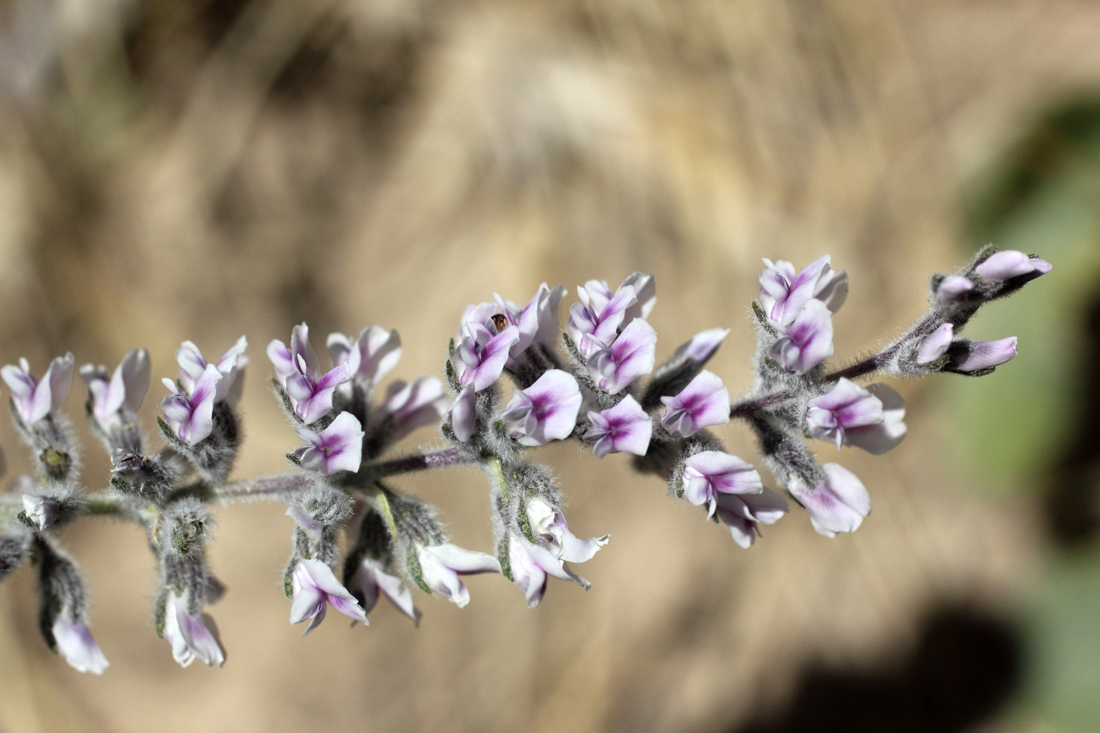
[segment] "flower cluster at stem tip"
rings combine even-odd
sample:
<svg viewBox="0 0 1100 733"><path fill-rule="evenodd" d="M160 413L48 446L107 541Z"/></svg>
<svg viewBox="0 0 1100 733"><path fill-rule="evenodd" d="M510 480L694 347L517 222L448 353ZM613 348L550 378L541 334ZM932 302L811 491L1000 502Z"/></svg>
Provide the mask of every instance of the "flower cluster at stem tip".
<svg viewBox="0 0 1100 733"><path fill-rule="evenodd" d="M577 537L565 519L563 494L551 470L529 459L529 449L569 440L602 458L627 453L634 470L660 476L672 497L698 507L703 517L727 528L736 544L746 548L798 504L818 532L829 537L856 530L871 511L871 500L861 480L837 462L820 463L809 441L854 446L877 455L896 447L906 435L904 400L893 387L868 377L912 378L941 371L980 377L1017 355L1015 337L980 343L958 335L983 304L1011 294L1052 267L1038 257L986 247L955 274L932 276L927 312L875 354L831 372L825 364L834 353L832 316L846 301L849 277L824 256L798 271L790 262L765 260L752 310L757 323L753 388L734 401L720 376L704 368L730 331L718 327L697 333L657 365L657 333L648 320L657 300L654 276L635 272L614 289L594 279L579 287L563 329L559 311L566 289L543 284L524 306L499 297L467 307L448 350L443 380L430 376L382 385L403 354L399 334L371 325L354 337L333 333L325 340L332 367L323 367L304 323L293 328L289 344L274 339L266 349L275 373L270 386L302 444L286 455L290 470L276 476L228 481L241 440L239 405L248 358L243 336L213 363L189 340L175 353L180 372L165 385L158 421L164 447L151 449L136 414L152 383L148 352L136 348L112 371L89 363L77 371L87 386L86 417L111 459L110 486L99 493L83 490L73 428L60 410L71 388L73 355L55 358L40 379L25 359L1 369L17 431L31 452L35 474L17 476L0 500L0 580L27 562L37 568L41 603L40 627L47 644L77 670L101 674L109 663L89 631L88 600L82 574L58 541L58 530L83 516L110 515L142 526L157 561L154 626L180 664L223 665L226 655L208 608L226 591L209 566L207 551L215 525L212 504L260 497L285 503L291 523L291 554L282 574L292 623L306 622L307 635L333 610L364 625L381 595L417 624L414 587L464 607L471 598L462 576L498 572L518 587L531 608L541 603L551 577L591 586L574 568L604 549L610 536ZM462 465L477 466L487 478L495 541L489 553L452 544L433 506L395 487L391 479L403 473ZM729 453L710 428L742 419L756 435L771 487L752 463ZM446 445L436 451L385 459L386 451L413 430L436 424ZM502 393L502 376L513 383L509 397Z"/></svg>

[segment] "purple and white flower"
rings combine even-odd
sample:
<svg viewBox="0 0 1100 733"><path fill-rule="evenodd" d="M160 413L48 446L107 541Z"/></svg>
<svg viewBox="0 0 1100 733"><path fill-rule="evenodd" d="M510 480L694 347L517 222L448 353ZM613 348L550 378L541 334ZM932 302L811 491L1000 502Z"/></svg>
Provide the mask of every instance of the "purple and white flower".
<svg viewBox="0 0 1100 733"><path fill-rule="evenodd" d="M759 534L758 524L773 524L789 511L787 502L781 494L766 487L758 494L736 494L720 493L716 495L716 515L730 530L733 538L737 544L746 549L752 545Z"/></svg>
<svg viewBox="0 0 1100 733"><path fill-rule="evenodd" d="M71 618L71 611L67 605L54 618L51 629L58 651L69 665L80 672L90 672L100 676L110 664L95 641L87 627L81 620Z"/></svg>
<svg viewBox="0 0 1100 733"><path fill-rule="evenodd" d="M870 498L862 482L852 473L838 464L828 463L822 466L826 478L810 489L798 478L792 478L788 487L791 493L809 512L812 524L816 531L824 536L831 537L840 532L854 532L871 510Z"/></svg>
<svg viewBox="0 0 1100 733"><path fill-rule="evenodd" d="M477 416L476 405L476 392L473 385L468 385L461 390L447 410L446 417L457 439L463 442L467 442L475 432Z"/></svg>
<svg viewBox="0 0 1100 733"><path fill-rule="evenodd" d="M845 378L841 378L830 392L810 400L806 418L810 434L817 439L835 440L838 449L844 444L857 446L875 455L883 454L900 444L906 434L904 401L896 391L884 384L876 383L865 389Z"/></svg>
<svg viewBox="0 0 1100 733"><path fill-rule="evenodd" d="M188 667L196 658L208 666L219 666L225 663L225 654L216 635L205 623L211 619L204 614L188 614L186 600L169 591L165 614L164 637L171 645L175 661L183 667Z"/></svg>
<svg viewBox="0 0 1100 733"><path fill-rule="evenodd" d="M811 370L834 353L833 330L830 311L824 302L812 298L803 307L788 327L779 327L780 338L770 347L769 355L774 359L786 370L802 375Z"/></svg>
<svg viewBox="0 0 1100 733"><path fill-rule="evenodd" d="M480 323L464 322L461 328L460 336L455 349L455 363L461 387L473 386L475 391L483 391L497 381L508 361L511 347L517 342L520 336L518 328L514 326L507 326L496 333Z"/></svg>
<svg viewBox="0 0 1100 733"><path fill-rule="evenodd" d="M1000 283L1016 277L1025 276L1037 277L1047 273L1052 269L1052 265L1043 259L1032 257L1022 252L1013 250L1007 250L994 253L976 266L974 273L987 282Z"/></svg>
<svg viewBox="0 0 1100 733"><path fill-rule="evenodd" d="M954 338L953 327L952 323L943 323L934 331L922 340L916 351L916 363L922 365L928 364L939 359L947 352Z"/></svg>
<svg viewBox="0 0 1100 733"><path fill-rule="evenodd" d="M703 451L686 459L682 480L682 493L685 500L694 505L708 507L708 519L713 516L717 508L717 498L719 494L760 494L764 488L759 474L753 466L735 456L719 451Z"/></svg>
<svg viewBox="0 0 1100 733"><path fill-rule="evenodd" d="M109 433L124 421L123 410L134 413L138 410L150 387L151 365L148 352L144 349L133 349L122 361L110 377L105 367L85 363L78 372L88 386L92 415L102 430Z"/></svg>
<svg viewBox="0 0 1100 733"><path fill-rule="evenodd" d="M525 594L527 605L532 608L538 605L545 593L549 576L565 580L571 580L586 590L590 589L590 583L567 568L562 558L549 548L533 544L517 533L510 533L508 544L509 565L513 581Z"/></svg>
<svg viewBox="0 0 1100 733"><path fill-rule="evenodd" d="M380 595L384 595L396 608L415 622L419 622L420 614L413 604L411 592L402 579L386 572L386 566L378 560L368 557L364 557L348 585L348 589L362 607L364 614L369 614L375 606Z"/></svg>
<svg viewBox="0 0 1100 733"><path fill-rule="evenodd" d="M243 392L244 370L250 360L243 354L247 348L247 340L245 336L241 336L234 345L225 352L215 365L222 377L217 386L214 403L225 401L229 406L234 407L238 404ZM180 368L180 381L186 391L190 393L204 373L208 364L195 344L186 340L176 352L176 358Z"/></svg>
<svg viewBox="0 0 1100 733"><path fill-rule="evenodd" d="M379 384L383 377L395 367L402 355L402 347L398 333L394 330L388 331L376 325L371 325L361 331L355 341L340 333L329 334L326 344L335 365L345 367L349 377L364 384L368 390Z"/></svg>
<svg viewBox="0 0 1100 733"><path fill-rule="evenodd" d="M500 562L491 555L462 548L450 543L442 543L434 545L419 545L417 549L417 557L420 567L422 580L425 585L462 608L468 604L470 599L469 592L459 576L464 575L494 572L501 572Z"/></svg>
<svg viewBox="0 0 1100 733"><path fill-rule="evenodd" d="M609 541L610 535L606 534L602 536L581 540L572 534L561 511L542 498L536 497L526 502L526 512L533 534L545 542L551 551L560 559L567 562L584 562L592 558Z"/></svg>
<svg viewBox="0 0 1100 733"><path fill-rule="evenodd" d="M403 382L394 382L388 387L386 397L383 403L370 413L369 421L372 426L376 426L386 421L390 421L388 437L394 442L422 426L438 423L445 413L447 405L447 398L444 394L442 382L434 377L421 377L407 385Z"/></svg>
<svg viewBox="0 0 1100 733"><path fill-rule="evenodd" d="M519 337L512 345L510 351L510 363L516 359L533 343L537 343L551 350L555 349L560 331L559 310L565 291L564 287L560 285L551 290L544 282L530 301L522 308L514 302L505 300L498 294L494 293L495 307L485 308L491 304L482 304L476 312L482 319L486 314L491 318L498 314L503 315L506 325L515 326L519 333ZM466 313L474 314L468 308Z"/></svg>
<svg viewBox="0 0 1100 733"><path fill-rule="evenodd" d="M223 376L215 365L208 364L201 376L190 391L177 392L175 383L165 377L162 382L172 392L162 400L160 407L167 423L173 430L177 438L186 445L194 445L207 438L213 430L213 408L216 398L216 388Z"/></svg>
<svg viewBox="0 0 1100 733"><path fill-rule="evenodd" d="M661 397L661 401L665 406L661 424L670 431L688 437L707 427L728 423L730 418L730 400L728 390L719 377L710 371L704 370L674 397Z"/></svg>
<svg viewBox="0 0 1100 733"><path fill-rule="evenodd" d="M823 302L831 313L837 312L847 297L848 289L848 276L843 270L832 270L830 266L830 255L824 255L796 274L792 263L782 260L775 263L764 257L765 268L759 275L760 288L758 297L767 316L775 325L784 326L793 322L806 304L813 298Z"/></svg>
<svg viewBox="0 0 1100 733"><path fill-rule="evenodd" d="M307 635L319 625L325 617L328 605L349 618L364 624L369 624L365 613L354 597L337 579L328 565L318 560L304 559L299 561L292 572L292 604L290 612L290 623L297 624L307 620L310 621L302 636Z"/></svg>
<svg viewBox="0 0 1100 733"><path fill-rule="evenodd" d="M957 372L968 373L988 369L1002 364L1017 356L1017 337L1009 337L991 342L966 342L967 352L956 356L952 356L951 362L952 370Z"/></svg>
<svg viewBox="0 0 1100 733"><path fill-rule="evenodd" d="M62 405L70 390L74 359L72 354L68 353L63 357L57 357L51 363L41 382L31 376L29 362L24 358L19 359L19 366L7 365L0 369L0 375L12 391L11 398L24 425L29 428L55 411Z"/></svg>
<svg viewBox="0 0 1100 733"><path fill-rule="evenodd" d="M578 287L578 295L582 302L571 306L566 329L582 355L587 358L602 344L610 344L621 330L622 324L632 322L626 317L641 318L647 316L655 301L655 287L651 276L645 276L635 273L623 283L616 292L612 293L604 281L589 280L584 287ZM653 289L651 300L641 303L634 284ZM647 277L647 281L643 282L639 279Z"/></svg>
<svg viewBox="0 0 1100 733"><path fill-rule="evenodd" d="M600 412L590 411L587 415L589 425L583 436L584 441L592 444L592 450L599 459L610 453L627 452L642 456L646 454L652 434L652 419L632 396L626 395L616 406Z"/></svg>
<svg viewBox="0 0 1100 733"><path fill-rule="evenodd" d="M341 412L324 431L316 432L306 428L299 428L295 431L308 444L297 449L294 453L295 457L305 469L318 471L328 476L341 471L358 472L361 463L364 432L358 419L351 412Z"/></svg>
<svg viewBox="0 0 1100 733"><path fill-rule="evenodd" d="M289 349L282 341L274 340L268 346L267 353L275 368L276 375L290 400L296 414L306 425L311 424L327 416L332 410L333 395L337 387L350 379L347 363L336 366L322 375L318 358L308 338L308 326L304 322L293 329L291 343Z"/></svg>
<svg viewBox="0 0 1100 733"><path fill-rule="evenodd" d="M525 446L542 446L554 440L563 440L573 433L582 400L580 390L575 378L564 371L553 369L547 371L528 388L516 391L501 418L510 437Z"/></svg>
<svg viewBox="0 0 1100 733"><path fill-rule="evenodd" d="M600 389L611 394L616 394L627 388L634 380L651 372L655 361L655 347L657 335L652 326L645 320L636 318L621 332L609 346L595 345L587 358L586 367L596 386ZM595 343L592 336L585 336L589 343Z"/></svg>

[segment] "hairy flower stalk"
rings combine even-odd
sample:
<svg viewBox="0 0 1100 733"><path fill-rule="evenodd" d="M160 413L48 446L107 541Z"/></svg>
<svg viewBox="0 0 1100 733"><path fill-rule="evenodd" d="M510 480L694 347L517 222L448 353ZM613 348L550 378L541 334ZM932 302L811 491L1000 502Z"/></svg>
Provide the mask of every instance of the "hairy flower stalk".
<svg viewBox="0 0 1100 733"><path fill-rule="evenodd" d="M609 535L574 534L557 479L528 452L565 440L602 458L625 452L635 470L661 477L671 495L729 531L735 543L747 549L771 526L800 505L816 531L826 536L854 532L871 512L870 491L842 464L817 459L851 445L877 455L898 447L906 433L904 401L892 386L868 378L912 378L940 372L982 377L1018 355L1016 337L978 343L959 335L979 309L1050 271L1050 263L1025 253L984 248L960 271L931 278L928 310L891 342L867 357L835 369L828 361L834 353L832 316L845 302L850 282L826 255L799 270L791 262L765 260L752 310L757 322L754 386L749 393L732 399L722 377L705 368L729 332L715 327L693 335L659 363L657 332L648 321L658 295L654 276L634 272L614 290L602 279L579 287L563 330L559 312L566 289L542 284L526 302L494 298L465 308L441 375L382 384L398 367L403 348L397 332L370 324L353 338L336 332L325 339L332 366L322 366L304 323L293 328L289 344L274 339L266 349L275 373L271 383L288 421L285 473L228 481L241 441L239 405L248 359L243 335L215 362L208 362L190 340L177 350L178 374L166 380L157 421L164 442L153 450L137 414L152 379L148 352L133 349L114 370L88 364L78 370L88 389L85 417L112 460L108 489L90 492L81 485L73 433L62 411L75 368L72 355L55 358L39 379L25 359L1 369L17 431L32 452L34 476L17 476L0 501L0 580L28 562L39 568L42 637L75 669L100 674L108 660L90 633L87 597L79 570L57 542L57 529L88 516L113 516L144 528L158 567L152 617L177 662L220 666L227 659L208 609L225 592L207 560L216 503L262 498L283 503L290 518L290 556L282 572L291 623L307 622L306 635L321 623L330 607L365 627L368 614L397 612L419 623L416 588L464 607L472 600L465 576L499 573L516 585L531 608L541 603L554 578L591 587L574 569L608 547ZM486 476L495 538L491 548L464 548L450 542L436 508L393 485L403 473L473 465ZM760 459L754 462L727 452L713 428L743 419L759 439ZM393 445L418 428L435 423L445 444L427 452L387 457ZM383 595L394 609L375 610Z"/></svg>

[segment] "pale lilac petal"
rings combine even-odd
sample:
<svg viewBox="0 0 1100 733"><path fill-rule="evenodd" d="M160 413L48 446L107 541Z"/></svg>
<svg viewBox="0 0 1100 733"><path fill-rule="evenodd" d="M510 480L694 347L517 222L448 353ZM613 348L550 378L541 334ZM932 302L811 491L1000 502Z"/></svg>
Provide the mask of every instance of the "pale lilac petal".
<svg viewBox="0 0 1100 733"><path fill-rule="evenodd" d="M434 377L420 377L407 386L401 382L392 383L387 392L387 397L381 408L373 413L371 417L379 421L391 416L393 422L393 440L397 440L421 426L438 423L444 415L447 407L447 401L441 381Z"/></svg>
<svg viewBox="0 0 1100 733"><path fill-rule="evenodd" d="M573 431L582 401L582 396L575 378L564 371L553 369L547 371L527 389L518 391L506 409L504 420L510 427L510 435L524 446L542 446L552 441L566 439Z"/></svg>
<svg viewBox="0 0 1100 733"><path fill-rule="evenodd" d="M943 278L936 289L935 295L938 300L945 302L955 302L963 299L968 293L974 289L975 283L971 280L963 276L955 275L948 275Z"/></svg>
<svg viewBox="0 0 1100 733"><path fill-rule="evenodd" d="M121 382L124 394L123 405L132 412L136 412L140 407L147 393L151 383L151 362L148 351L144 349L134 349L124 358L112 377L112 393L115 389L114 383L116 379Z"/></svg>
<svg viewBox="0 0 1100 733"><path fill-rule="evenodd" d="M571 532L561 511L542 498L537 497L527 502L525 509L533 533L547 543L550 548L561 559L568 562L584 562L592 558L609 540L609 535L581 540Z"/></svg>
<svg viewBox="0 0 1100 733"><path fill-rule="evenodd" d="M215 633L211 631L205 622L213 623L209 617L189 614L186 610L186 602L171 592L166 605L166 611L164 635L172 646L174 659L185 668L196 658L209 666L222 665L225 660L225 654Z"/></svg>
<svg viewBox="0 0 1100 733"><path fill-rule="evenodd" d="M705 428L728 423L730 418L730 394L719 376L705 369L674 397L662 397L661 400L665 407L661 425L672 432L688 437Z"/></svg>
<svg viewBox="0 0 1100 733"><path fill-rule="evenodd" d="M552 350L557 346L561 334L560 319L560 304L566 291L561 284L549 290L545 298L539 300L538 323L534 341ZM547 287L544 282L542 288Z"/></svg>
<svg viewBox="0 0 1100 733"><path fill-rule="evenodd" d="M364 558L356 572L349 590L360 591L354 594L359 598L365 614L369 613L375 605L380 591L396 608L418 624L420 615L414 605L410 590L401 578L387 573L385 567L380 561L370 558Z"/></svg>
<svg viewBox="0 0 1100 733"><path fill-rule="evenodd" d="M371 325L361 331L354 344L344 344L348 340L340 334L331 334L327 342L335 364L348 364L350 376L364 381L370 385L377 385L396 365L402 356L402 348L399 335L395 330L388 331L376 325Z"/></svg>
<svg viewBox="0 0 1100 733"><path fill-rule="evenodd" d="M320 363L316 353L309 340L307 324L303 322L292 330L290 350L295 368L315 379L320 372ZM303 361L305 366L303 371L300 366Z"/></svg>
<svg viewBox="0 0 1100 733"><path fill-rule="evenodd" d="M62 357L58 357L53 360L42 382L49 384L49 390L50 406L49 411L57 411L64 402L70 390L74 365L74 356L69 353Z"/></svg>
<svg viewBox="0 0 1100 733"><path fill-rule="evenodd" d="M473 436L476 426L476 393L473 385L469 385L463 388L452 404L448 411L453 432L459 441L466 442Z"/></svg>
<svg viewBox="0 0 1100 733"><path fill-rule="evenodd" d="M204 372L207 364L196 344L188 340L182 343L175 356L180 369L181 382L186 390L192 390L194 385Z"/></svg>
<svg viewBox="0 0 1100 733"><path fill-rule="evenodd" d="M652 326L645 320L635 319L619 335L610 347L594 351L588 359L586 365L598 388L615 395L630 385L634 380L651 372L654 365L657 335Z"/></svg>
<svg viewBox="0 0 1100 733"><path fill-rule="evenodd" d="M772 346L769 353L785 369L800 375L805 374L834 353L831 315L825 304L818 300L812 299L807 302L791 325Z"/></svg>
<svg viewBox="0 0 1100 733"><path fill-rule="evenodd" d="M827 263L818 276L813 297L823 302L832 313L836 313L845 302L849 291L849 283L847 273L842 270L833 270Z"/></svg>
<svg viewBox="0 0 1100 733"><path fill-rule="evenodd" d="M869 392L881 403L882 422L874 424L856 425L845 430L844 442L867 451L875 455L880 455L891 450L901 443L907 433L907 428L903 420L905 415L904 400L893 388L881 383L875 383L868 387Z"/></svg>
<svg viewBox="0 0 1100 733"><path fill-rule="evenodd" d="M1038 276L1049 272L1052 266L1047 262L1039 258L1033 258L1023 252L1012 250L1007 250L994 253L975 268L975 274L987 281L994 282L1003 282L1012 278L1024 275L1033 275Z"/></svg>
<svg viewBox="0 0 1100 733"><path fill-rule="evenodd" d="M521 536L513 534L509 540L509 560L514 581L524 592L529 607L536 607L545 593L548 575L565 580L572 580L586 590L590 587L590 583L564 566L562 559L546 548L534 545Z"/></svg>
<svg viewBox="0 0 1100 733"><path fill-rule="evenodd" d="M85 624L71 622L63 610L55 619L51 629L59 651L70 666L81 672L90 672L100 676L110 664L95 641Z"/></svg>
<svg viewBox="0 0 1100 733"><path fill-rule="evenodd" d="M655 277L651 274L636 272L626 278L620 286L620 291L626 287L632 288L635 294L636 303L628 307L624 314L624 321L629 322L636 318L647 319L655 306L657 296L656 292Z"/></svg>
<svg viewBox="0 0 1100 733"><path fill-rule="evenodd" d="M671 360L673 363L685 357L700 365L706 363L714 354L730 331L729 329L714 328L698 333L689 341L677 348Z"/></svg>
<svg viewBox="0 0 1100 733"><path fill-rule="evenodd" d="M277 377L280 383L285 385L287 377L297 372L294 358L289 348L281 340L275 339L270 342L266 352L273 365Z"/></svg>
<svg viewBox="0 0 1100 733"><path fill-rule="evenodd" d="M315 541L321 539L324 529L324 525L298 504L291 504L286 510L285 515L293 518L300 528Z"/></svg>
<svg viewBox="0 0 1100 733"><path fill-rule="evenodd" d="M820 534L831 537L840 532L853 532L859 527L863 519L870 513L871 503L865 488L856 476L838 464L830 463L822 466L827 478L812 489L808 489L797 483L791 487L795 497L809 512L813 526Z"/></svg>
<svg viewBox="0 0 1100 733"><path fill-rule="evenodd" d="M779 493L765 487L759 494L720 494L716 496L717 511L716 516L731 530L731 535L737 544L746 549L752 545L758 535L758 524L775 524L788 510L788 503Z"/></svg>
<svg viewBox="0 0 1100 733"><path fill-rule="evenodd" d="M501 572L499 561L494 557L485 553L466 549L450 543L441 544L422 547L421 555L427 554L432 556L455 572L462 575L495 572Z"/></svg>
<svg viewBox="0 0 1100 733"><path fill-rule="evenodd" d="M956 371L965 372L977 371L994 367L1009 361L1017 355L1017 337L1010 337L990 342L970 342L970 350L968 354L951 359Z"/></svg>
<svg viewBox="0 0 1100 733"><path fill-rule="evenodd" d="M927 364L939 359L946 353L954 338L952 323L944 323L931 334L923 339L917 350L916 359L917 364Z"/></svg>
<svg viewBox="0 0 1100 733"><path fill-rule="evenodd" d="M305 559L299 561L292 573L292 584L293 596L290 617L291 623L295 624L308 619L312 619L303 636L309 633L318 626L325 616L326 604L332 605L337 611L361 623L369 623L363 610L352 595L337 579L329 566L319 560Z"/></svg>

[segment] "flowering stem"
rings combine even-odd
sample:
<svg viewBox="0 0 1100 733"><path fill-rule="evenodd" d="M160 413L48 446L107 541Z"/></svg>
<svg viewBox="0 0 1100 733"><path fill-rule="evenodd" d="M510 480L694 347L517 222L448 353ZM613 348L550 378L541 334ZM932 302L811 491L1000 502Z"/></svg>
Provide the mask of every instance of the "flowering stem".
<svg viewBox="0 0 1100 733"><path fill-rule="evenodd" d="M215 498L224 501L254 497L258 498L279 499L297 493L311 484L311 479L309 475L304 473L296 473L230 482L213 490Z"/></svg>
<svg viewBox="0 0 1100 733"><path fill-rule="evenodd" d="M471 464L474 459L462 453L457 448L451 448L431 453L417 454L363 467L360 471L360 475L367 474L372 482L389 476L435 468Z"/></svg>

